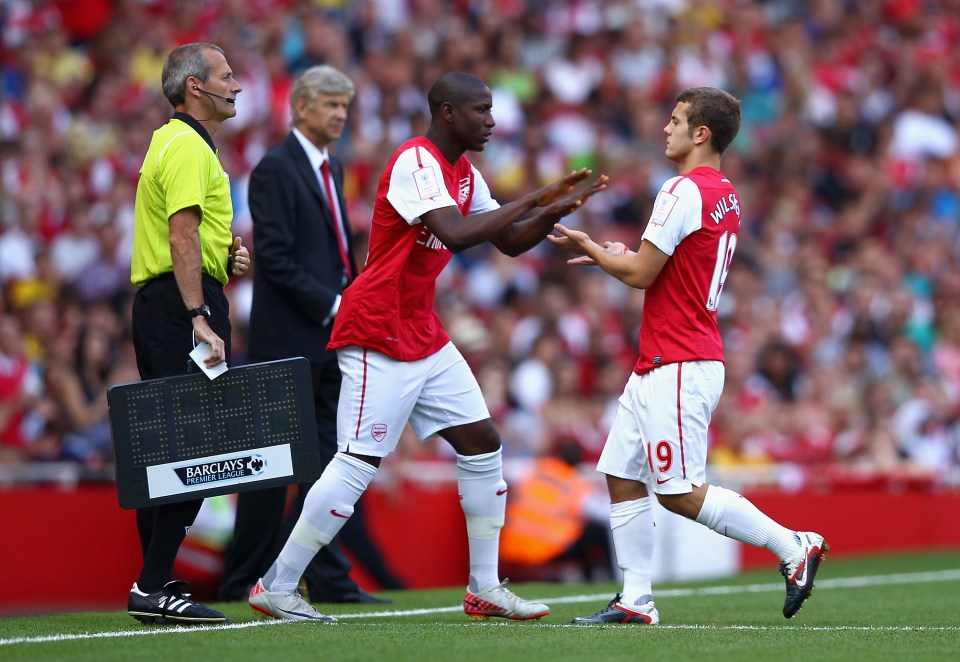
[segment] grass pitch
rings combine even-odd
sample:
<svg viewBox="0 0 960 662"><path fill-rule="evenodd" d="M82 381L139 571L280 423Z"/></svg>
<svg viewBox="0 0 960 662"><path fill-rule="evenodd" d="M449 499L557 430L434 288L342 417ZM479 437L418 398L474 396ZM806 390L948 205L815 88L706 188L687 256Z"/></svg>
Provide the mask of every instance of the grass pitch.
<svg viewBox="0 0 960 662"><path fill-rule="evenodd" d="M960 660L960 553L925 554L832 560L829 556L818 574L816 591L796 619L782 618L783 583L775 568L721 581L655 586L655 599L662 618L660 626L570 626L569 619L603 608L619 587L612 585L529 584L512 586L524 597L547 601L553 612L539 622L469 621L461 611L463 588L382 593L395 604L375 610L363 605L322 605L320 611L338 616L338 624L288 623L258 619L244 603L213 604L234 621L229 625L205 628L143 627L123 611L74 613L0 619L0 660L201 660L208 662L353 660L529 662L568 660L745 660L749 662L796 659L835 660Z"/></svg>

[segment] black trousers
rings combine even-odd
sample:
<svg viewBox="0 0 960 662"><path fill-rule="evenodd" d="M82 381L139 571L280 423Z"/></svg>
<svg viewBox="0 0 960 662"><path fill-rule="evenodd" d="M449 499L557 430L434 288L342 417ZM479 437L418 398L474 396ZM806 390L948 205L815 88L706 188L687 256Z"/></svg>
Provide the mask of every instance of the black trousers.
<svg viewBox="0 0 960 662"><path fill-rule="evenodd" d="M238 494L234 534L228 549L224 573L219 594L221 601L245 600L256 581L265 574L285 543L300 513L311 484L299 484L297 498L289 515L285 517L287 488L282 486ZM327 361L310 362L314 400L322 467L326 467L337 451L336 419L341 377L335 354L331 352ZM339 547L339 535L318 552L305 571L304 578L310 600L320 602L338 602L348 594L359 591L359 587L349 576L351 565ZM280 358L250 354L250 363L256 363Z"/></svg>
<svg viewBox="0 0 960 662"><path fill-rule="evenodd" d="M134 297L132 312L132 338L141 380L174 376L198 370L188 355L194 346L192 325L172 272L154 279L141 288ZM155 592L170 580L175 559L188 529L193 523L202 504L202 499L181 502L137 509L136 518L144 565L136 582L141 591ZM219 281L204 274L202 281L204 300L211 310L210 326L225 343L227 362L231 356L231 329L228 300Z"/></svg>

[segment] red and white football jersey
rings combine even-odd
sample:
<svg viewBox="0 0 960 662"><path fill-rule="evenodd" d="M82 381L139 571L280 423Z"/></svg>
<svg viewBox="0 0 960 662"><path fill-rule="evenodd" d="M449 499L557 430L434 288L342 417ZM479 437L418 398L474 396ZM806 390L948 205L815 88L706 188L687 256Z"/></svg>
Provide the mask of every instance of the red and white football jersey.
<svg viewBox="0 0 960 662"><path fill-rule="evenodd" d="M709 167L701 166L684 175L669 179L660 190L643 237L671 257L655 280L646 290L639 337L639 357L634 369L637 374L643 374L661 365L694 360L724 360L724 351L717 319L717 306L737 243L740 223L740 200L732 184L723 174Z"/></svg>
<svg viewBox="0 0 960 662"><path fill-rule="evenodd" d="M372 349L401 361L416 361L430 356L450 341L434 309L435 281L453 255L420 221L421 214L440 208L456 205L464 217L499 208L483 178L464 155L452 165L428 139L419 136L401 145L391 158L380 178L372 220L367 260L360 275L343 293L328 349L356 346Z"/></svg>

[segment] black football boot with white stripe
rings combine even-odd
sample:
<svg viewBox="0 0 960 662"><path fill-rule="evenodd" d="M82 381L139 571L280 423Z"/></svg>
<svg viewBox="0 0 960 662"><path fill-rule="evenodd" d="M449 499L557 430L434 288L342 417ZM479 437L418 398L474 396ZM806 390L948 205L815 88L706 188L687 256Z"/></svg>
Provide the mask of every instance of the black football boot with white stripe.
<svg viewBox="0 0 960 662"><path fill-rule="evenodd" d="M222 613L190 600L189 593L183 593L188 583L182 580L174 580L166 583L160 591L149 593L141 592L135 582L128 598L128 613L143 624L204 625L230 623Z"/></svg>

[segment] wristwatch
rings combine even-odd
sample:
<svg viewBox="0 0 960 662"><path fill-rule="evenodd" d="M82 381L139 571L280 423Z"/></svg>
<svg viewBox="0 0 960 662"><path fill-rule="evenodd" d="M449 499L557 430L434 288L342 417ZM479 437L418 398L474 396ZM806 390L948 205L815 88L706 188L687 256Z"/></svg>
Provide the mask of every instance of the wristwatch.
<svg viewBox="0 0 960 662"><path fill-rule="evenodd" d="M209 319L211 316L211 310L207 304L204 304L199 307L189 310L188 313L190 319L201 315Z"/></svg>

